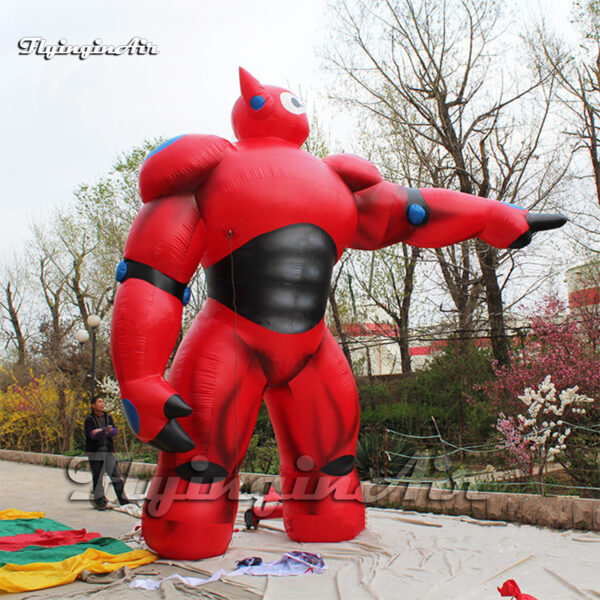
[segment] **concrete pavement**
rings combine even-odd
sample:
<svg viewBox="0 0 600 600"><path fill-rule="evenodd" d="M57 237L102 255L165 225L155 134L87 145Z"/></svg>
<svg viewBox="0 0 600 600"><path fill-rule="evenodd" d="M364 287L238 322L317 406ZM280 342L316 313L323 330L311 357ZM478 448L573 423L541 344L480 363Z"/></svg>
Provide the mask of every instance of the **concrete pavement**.
<svg viewBox="0 0 600 600"><path fill-rule="evenodd" d="M197 576L189 571L190 566L208 573L234 569L235 561L250 556L260 556L266 561L276 560L285 552L298 550L321 553L328 568L324 573L289 577L238 577L234 583L223 581L212 583L203 588L167 589L151 592L130 589L126 583L108 587L78 581L68 585L35 592L1 596L10 600L28 598L57 598L80 600L116 600L202 597L203 591L214 593L210 597L276 600L304 600L317 597L326 600L369 600L373 598L396 598L400 592L406 600L421 598L459 598L466 600L498 597L496 588L509 578L516 579L523 591L543 600L571 600L600 597L598 574L600 570L600 533L552 529L479 520L470 517L421 514L398 510L368 509L368 528L353 540L335 544L295 543L286 536L281 521L268 522L268 527L251 532L243 530L243 506L239 509L237 531L225 555L192 563L150 564L139 570L152 569L163 578L174 573ZM137 522L135 518L114 511L94 512L87 499L90 485L88 472L72 473L61 469L0 460L0 509L43 510L48 516L75 528L84 528L117 537L128 533ZM127 494L133 498L142 494L146 483L133 479L126 484ZM114 498L111 488L108 497Z"/></svg>
<svg viewBox="0 0 600 600"><path fill-rule="evenodd" d="M0 461L0 510L11 508L29 511L44 511L48 517L59 521L76 529L85 528L90 531L97 531L106 536L117 537L126 534L134 524L132 517L113 511L97 511L92 508L88 498L91 487L91 472L39 466L6 461ZM132 478L126 481L126 492L130 499L142 498L147 482ZM105 489L109 500L115 500L115 493L107 479Z"/></svg>

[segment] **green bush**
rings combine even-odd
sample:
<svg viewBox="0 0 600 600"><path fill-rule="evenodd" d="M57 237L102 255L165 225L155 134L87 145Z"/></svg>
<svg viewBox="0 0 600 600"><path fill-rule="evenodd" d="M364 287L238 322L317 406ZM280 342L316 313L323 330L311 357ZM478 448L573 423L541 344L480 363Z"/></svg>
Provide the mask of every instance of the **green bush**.
<svg viewBox="0 0 600 600"><path fill-rule="evenodd" d="M414 453L414 445L391 435L387 435L383 429L379 428L362 431L359 437L356 454L356 464L359 476L363 480L371 480L385 478L407 477L414 466L414 461L411 457Z"/></svg>
<svg viewBox="0 0 600 600"><path fill-rule="evenodd" d="M359 387L359 395L362 409L361 422L363 428L379 424L397 431L414 435L430 435L436 433L431 417L435 418L443 437L449 441L475 442L487 439L492 430L495 418L482 393L474 390L474 386L488 380L493 374L491 365L492 357L488 349L478 349L473 345L463 352L459 352L455 344L451 343L423 369L407 376L402 376L393 382L362 383Z"/></svg>
<svg viewBox="0 0 600 600"><path fill-rule="evenodd" d="M260 436L255 433L252 437L243 462L241 466L241 470L246 472L268 474L278 474L280 461L277 445L274 437L265 441L261 441Z"/></svg>

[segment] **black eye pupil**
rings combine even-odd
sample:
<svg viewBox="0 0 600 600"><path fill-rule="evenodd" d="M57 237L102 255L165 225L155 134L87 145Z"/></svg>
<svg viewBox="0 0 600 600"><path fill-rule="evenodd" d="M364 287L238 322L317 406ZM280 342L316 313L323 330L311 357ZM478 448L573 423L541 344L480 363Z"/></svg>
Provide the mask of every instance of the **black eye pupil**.
<svg viewBox="0 0 600 600"><path fill-rule="evenodd" d="M296 98L294 96L291 100L292 104L296 107L298 108L302 106L301 102Z"/></svg>

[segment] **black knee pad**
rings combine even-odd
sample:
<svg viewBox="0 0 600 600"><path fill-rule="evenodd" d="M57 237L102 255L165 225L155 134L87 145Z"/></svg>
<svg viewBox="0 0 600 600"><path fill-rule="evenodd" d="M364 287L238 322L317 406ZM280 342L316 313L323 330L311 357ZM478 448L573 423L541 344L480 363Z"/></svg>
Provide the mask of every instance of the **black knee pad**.
<svg viewBox="0 0 600 600"><path fill-rule="evenodd" d="M211 484L225 479L229 474L225 468L218 464L207 461L190 461L180 465L175 468L176 473L183 479L193 483L204 484Z"/></svg>
<svg viewBox="0 0 600 600"><path fill-rule="evenodd" d="M351 455L345 455L335 459L324 466L320 470L327 475L338 476L343 476L349 474L353 470L355 463L355 458Z"/></svg>

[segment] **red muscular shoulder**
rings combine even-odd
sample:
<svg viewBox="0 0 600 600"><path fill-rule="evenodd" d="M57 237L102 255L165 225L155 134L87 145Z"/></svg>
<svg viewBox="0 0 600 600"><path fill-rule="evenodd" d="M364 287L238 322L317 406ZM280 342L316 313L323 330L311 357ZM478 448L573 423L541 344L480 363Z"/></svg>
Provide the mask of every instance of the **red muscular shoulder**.
<svg viewBox="0 0 600 600"><path fill-rule="evenodd" d="M211 135L188 134L173 138L160 145L147 156L140 171L139 186L142 201L146 203L161 196L195 191L219 163L227 152L234 151L235 147L228 141L217 136Z"/></svg>
<svg viewBox="0 0 600 600"><path fill-rule="evenodd" d="M337 173L346 184L352 192L354 192L365 189L382 181L383 179L377 168L370 162L360 157L349 154L339 154L325 157L323 160L331 169Z"/></svg>

